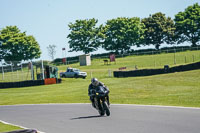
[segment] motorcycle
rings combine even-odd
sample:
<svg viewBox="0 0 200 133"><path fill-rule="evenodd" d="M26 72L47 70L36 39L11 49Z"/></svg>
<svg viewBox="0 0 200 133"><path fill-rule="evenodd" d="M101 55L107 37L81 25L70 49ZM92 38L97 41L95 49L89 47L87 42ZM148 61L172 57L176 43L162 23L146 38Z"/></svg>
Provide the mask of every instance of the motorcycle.
<svg viewBox="0 0 200 133"><path fill-rule="evenodd" d="M94 97L94 103L96 108L101 116L104 116L106 112L107 117L108 116L110 116L110 112L108 104L108 100L107 98L109 91L106 90L102 87L104 86L99 86L95 91L94 89L92 93Z"/></svg>

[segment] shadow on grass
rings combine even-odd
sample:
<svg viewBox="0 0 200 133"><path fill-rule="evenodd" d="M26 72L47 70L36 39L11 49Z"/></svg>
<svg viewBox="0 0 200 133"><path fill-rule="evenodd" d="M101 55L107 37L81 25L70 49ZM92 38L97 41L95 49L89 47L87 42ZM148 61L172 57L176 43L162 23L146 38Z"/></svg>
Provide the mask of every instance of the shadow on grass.
<svg viewBox="0 0 200 133"><path fill-rule="evenodd" d="M69 119L71 120L84 119L89 119L94 118L103 117L105 116L96 115L94 116L86 116L73 118Z"/></svg>

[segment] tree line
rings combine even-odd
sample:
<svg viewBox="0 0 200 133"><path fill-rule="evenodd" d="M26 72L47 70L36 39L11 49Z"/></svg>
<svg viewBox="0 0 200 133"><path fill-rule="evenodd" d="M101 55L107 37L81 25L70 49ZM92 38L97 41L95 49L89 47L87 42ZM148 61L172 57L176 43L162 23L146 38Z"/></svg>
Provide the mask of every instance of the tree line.
<svg viewBox="0 0 200 133"><path fill-rule="evenodd" d="M130 51L132 46L137 46L137 47L149 45L154 45L156 49L159 49L162 44L178 44L182 43L186 41L191 43L191 46L195 46L199 44L200 38L200 7L197 2L196 4L189 6L182 12L177 13L173 19L160 12L150 15L146 18L142 19L138 17L126 18L128 17L120 17L113 19L109 20L104 24L97 26L98 20L94 18L90 19L81 20L77 20L73 23L69 23L69 28L70 32L68 36L69 42L70 51L82 51L87 54L88 53L98 50L98 48L103 48L108 51L119 53L125 53ZM15 61L30 60L39 58L41 54L40 45L32 35L27 35L26 32L22 32L17 26L7 26L0 30L0 60L9 61ZM55 52L55 45L50 45L47 48L50 56L53 60Z"/></svg>
<svg viewBox="0 0 200 133"><path fill-rule="evenodd" d="M128 17L120 17L113 19L109 20L103 25L97 26L98 20L94 18L90 19L80 20L76 20L75 22L68 25L69 26L70 34L66 37L69 39L68 44L69 42L70 51L82 51L86 54L97 50L101 47L108 51L119 53L125 53L131 50L131 46L137 46L137 47L149 45L154 45L156 49L159 49L161 45L165 43L168 44L180 44L187 41L187 42L191 43L191 46L195 46L199 43L200 39L200 7L197 2L195 5L189 6L182 12L177 13L173 19L160 12L150 15L146 18L141 19L138 17L126 18Z"/></svg>

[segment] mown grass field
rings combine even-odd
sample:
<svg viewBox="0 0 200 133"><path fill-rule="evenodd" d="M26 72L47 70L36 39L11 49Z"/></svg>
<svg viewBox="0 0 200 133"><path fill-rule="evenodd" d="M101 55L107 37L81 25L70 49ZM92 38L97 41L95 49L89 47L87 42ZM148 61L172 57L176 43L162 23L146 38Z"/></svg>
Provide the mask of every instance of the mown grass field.
<svg viewBox="0 0 200 133"><path fill-rule="evenodd" d="M100 80L106 84L109 88L111 92L110 95L111 103L132 104L160 105L184 106L191 107L200 107L200 70L195 70L191 71L183 72L167 74L142 77L120 78L100 78ZM69 79L65 78L61 84L48 85L44 86L39 86L19 88L0 89L0 105L26 104L31 104L54 103L89 103L87 92L88 90L88 86L90 83L90 78L84 79Z"/></svg>

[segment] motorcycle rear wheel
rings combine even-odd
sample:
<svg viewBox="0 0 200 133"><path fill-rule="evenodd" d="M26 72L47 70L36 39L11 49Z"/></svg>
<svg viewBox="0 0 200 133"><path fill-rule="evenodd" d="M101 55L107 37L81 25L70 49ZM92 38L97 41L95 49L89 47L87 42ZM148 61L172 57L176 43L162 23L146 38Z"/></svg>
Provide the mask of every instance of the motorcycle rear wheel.
<svg viewBox="0 0 200 133"><path fill-rule="evenodd" d="M105 111L99 111L100 116L104 116L105 115Z"/></svg>

